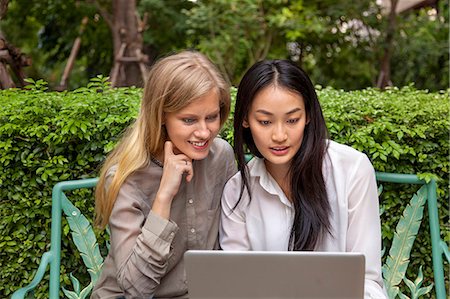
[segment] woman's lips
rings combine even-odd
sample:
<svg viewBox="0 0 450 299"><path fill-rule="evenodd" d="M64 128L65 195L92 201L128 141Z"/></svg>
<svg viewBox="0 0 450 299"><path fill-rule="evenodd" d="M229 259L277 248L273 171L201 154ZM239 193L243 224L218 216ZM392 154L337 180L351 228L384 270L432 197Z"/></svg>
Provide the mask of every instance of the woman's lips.
<svg viewBox="0 0 450 299"><path fill-rule="evenodd" d="M282 156L288 153L289 149L289 147L288 146L285 146L281 147L271 147L270 150L273 154L278 156Z"/></svg>

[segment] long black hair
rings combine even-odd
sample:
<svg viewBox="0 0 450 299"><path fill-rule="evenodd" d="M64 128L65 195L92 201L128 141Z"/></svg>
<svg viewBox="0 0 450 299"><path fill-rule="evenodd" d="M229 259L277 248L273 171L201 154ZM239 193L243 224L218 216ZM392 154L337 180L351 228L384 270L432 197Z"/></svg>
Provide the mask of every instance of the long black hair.
<svg viewBox="0 0 450 299"><path fill-rule="evenodd" d="M243 127L243 121L246 120L253 101L258 92L268 86L275 85L301 95L304 101L308 121L305 127L302 143L300 148L293 158L289 170L291 194L295 212L293 225L291 230L289 246L289 250L313 250L316 245L324 234L331 233L330 224L330 219L331 210L327 195L322 169L323 161L326 153L328 133L320 105L313 84L305 72L293 62L286 60L264 60L256 63L246 72L239 85L236 100L234 118L234 150L243 182L241 189L238 205L246 188L251 200L251 194L249 186L249 174L245 159L246 147L252 155L263 158L255 144L250 129Z"/></svg>

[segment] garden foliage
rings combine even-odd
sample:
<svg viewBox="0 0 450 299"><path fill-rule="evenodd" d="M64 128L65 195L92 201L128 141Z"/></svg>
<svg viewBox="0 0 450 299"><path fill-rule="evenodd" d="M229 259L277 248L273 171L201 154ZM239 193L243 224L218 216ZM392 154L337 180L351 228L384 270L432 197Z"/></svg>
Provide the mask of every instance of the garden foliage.
<svg viewBox="0 0 450 299"><path fill-rule="evenodd" d="M45 82L35 81L28 90L0 90L0 103L3 108L0 112L0 228L3 232L0 236L0 297L8 297L11 293L31 280L38 266L41 257L50 245L51 189L58 181L98 176L99 167L105 156L114 146L125 128L132 123L137 114L142 90L133 88L110 89L104 77L95 78L87 87L70 92L47 92ZM448 92L429 92L409 87L399 89L393 88L382 92L376 89L346 92L329 88L318 87L318 92L329 130L331 139L351 146L366 153L377 171L420 174L424 179L437 178L441 227L445 241L449 241L448 215L449 147L448 137L450 104ZM381 197L383 241L386 248L390 248L395 226L402 212L418 187L384 185ZM432 282L431 249L428 222L423 220L411 253L408 277L414 278L423 271L425 287ZM72 289L70 273L79 279L82 286L88 285L89 274L82 271L82 258L72 243L68 223L64 222L63 230L61 286ZM91 192L85 190L74 194L71 200L88 218L92 219L94 203ZM232 114L222 133L224 138L232 143ZM36 295L40 298L46 298L48 284L45 280ZM105 247L106 234L96 231L100 246ZM423 215L427 219L426 208ZM105 256L104 247L101 254Z"/></svg>

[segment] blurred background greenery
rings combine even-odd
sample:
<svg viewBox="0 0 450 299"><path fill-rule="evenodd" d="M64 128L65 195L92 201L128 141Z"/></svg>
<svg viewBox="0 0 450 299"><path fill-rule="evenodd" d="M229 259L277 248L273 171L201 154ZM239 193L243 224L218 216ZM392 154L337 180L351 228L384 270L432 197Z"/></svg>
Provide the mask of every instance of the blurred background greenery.
<svg viewBox="0 0 450 299"><path fill-rule="evenodd" d="M406 173L431 173L439 177L440 217L444 240L449 241L448 201L449 55L449 2L440 0L315 0L165 0L0 0L0 90L1 115L0 134L0 170L0 227L3 233L0 237L0 297L5 297L31 280L42 253L48 248L50 237L50 222L51 188L57 181L95 176L99 164L114 145L123 130L136 116L142 88L109 89L105 76L109 76L113 86L142 86L149 66L160 57L181 49L196 49L209 56L219 67L233 85L237 86L245 70L256 61L266 58L285 58L293 60L310 74L318 90L332 138L366 152L377 170ZM425 223L411 256L413 267L409 274L417 272L417 267L424 264L425 286L432 282L428 228ZM397 217L392 214L408 203L409 195L392 195L387 188L382 202L388 207L383 214L383 235L389 244ZM70 243L68 225L64 226L62 285L68 285L71 271L86 279L87 273L81 274L80 257ZM92 198L84 196L78 203L92 214ZM231 117L223 133L225 139L232 142ZM21 87L26 84L25 78L33 78L28 88L32 91L7 89L14 86ZM37 294L37 298L46 298L47 284L41 284ZM48 92L47 81L50 90L70 90L74 92ZM381 91L372 87L395 86Z"/></svg>
<svg viewBox="0 0 450 299"><path fill-rule="evenodd" d="M288 58L294 60L309 73L316 84L347 90L354 90L368 87L403 86L413 83L417 89L444 90L449 87L449 18L448 1L364 0L357 1L339 0L295 1L279 0L129 0L42 0L38 1L20 0L1 0L0 30L3 40L26 56L31 65L22 68L23 76L48 81L51 89L73 89L86 85L90 78L100 74L112 76L115 86L141 86L145 76L139 66L148 67L159 57L180 49L190 48L200 50L214 61L233 84L237 85L245 70L256 61L266 58ZM62 80L71 52L75 55L66 82ZM16 87L23 84L10 67L6 65ZM73 46L78 36L79 49Z"/></svg>

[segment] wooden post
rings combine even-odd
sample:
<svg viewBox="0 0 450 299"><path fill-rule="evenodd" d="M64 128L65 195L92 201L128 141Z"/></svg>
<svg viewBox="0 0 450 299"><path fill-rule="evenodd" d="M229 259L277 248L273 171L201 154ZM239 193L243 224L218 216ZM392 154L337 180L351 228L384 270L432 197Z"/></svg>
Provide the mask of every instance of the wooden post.
<svg viewBox="0 0 450 299"><path fill-rule="evenodd" d="M59 87L56 89L61 91L67 89L68 79L73 68L75 60L80 48L81 44L81 36L83 32L84 31L88 21L88 17L85 16L82 20L80 29L78 37L75 40L67 63L64 70L59 86Z"/></svg>
<svg viewBox="0 0 450 299"><path fill-rule="evenodd" d="M140 49L136 49L136 54L139 66L140 69L143 82L143 84L144 86L148 78L147 71L147 67L146 69L145 63L148 63L148 56L142 53Z"/></svg>
<svg viewBox="0 0 450 299"><path fill-rule="evenodd" d="M121 67L122 60L125 50L127 46L125 43L122 43L117 55L115 58L114 67L111 73L111 86L114 87L116 86L118 79L119 72Z"/></svg>

